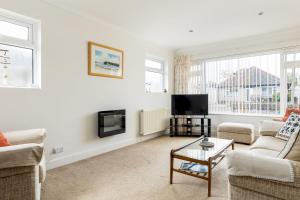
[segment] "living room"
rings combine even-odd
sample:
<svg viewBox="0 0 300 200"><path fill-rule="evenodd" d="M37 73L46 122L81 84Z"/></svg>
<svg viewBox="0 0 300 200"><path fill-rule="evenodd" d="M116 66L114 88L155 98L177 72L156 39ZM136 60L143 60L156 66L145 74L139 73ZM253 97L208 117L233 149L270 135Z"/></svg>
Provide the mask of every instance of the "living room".
<svg viewBox="0 0 300 200"><path fill-rule="evenodd" d="M298 125L291 132L286 129L289 122L298 118L300 103L300 15L298 10L300 2L296 0L212 1L174 1L102 0L94 1L44 0L0 0L0 87L1 105L0 120L0 191L4 191L0 199L81 199L140 199L295 199L300 198L300 171L298 141ZM205 166L203 176L189 172L177 171L177 167L181 168L183 161ZM195 151L208 158L201 160L179 154L186 149ZM112 115L116 123L112 130L109 120ZM249 182L253 183L261 189L253 188ZM254 165L243 166L247 162ZM267 185L267 189L258 184ZM272 146L267 148L262 143Z"/></svg>

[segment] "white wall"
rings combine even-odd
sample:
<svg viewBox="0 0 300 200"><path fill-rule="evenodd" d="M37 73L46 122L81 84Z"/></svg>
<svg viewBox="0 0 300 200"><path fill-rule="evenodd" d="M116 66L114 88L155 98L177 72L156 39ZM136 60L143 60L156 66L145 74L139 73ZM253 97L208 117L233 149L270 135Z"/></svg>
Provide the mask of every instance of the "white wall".
<svg viewBox="0 0 300 200"><path fill-rule="evenodd" d="M296 27L288 30L283 30L276 32L244 38L240 38L228 41L191 47L190 48L178 49L175 53L175 55L188 54L192 55L192 59L194 60L211 58L220 57L239 54L252 53L271 50L297 46L300 48L300 27ZM261 121L267 119L271 119L274 117L258 116L232 115L211 115L212 121L213 131L216 133L217 125L223 122L232 122L249 123L254 124L257 132L260 122Z"/></svg>
<svg viewBox="0 0 300 200"><path fill-rule="evenodd" d="M192 55L192 60L199 59L205 59L209 58L220 57L239 54L252 53L277 49L287 47L300 46L300 26L293 28L279 31L250 37L240 38L230 40L216 43L208 44L186 48L176 50L175 54L177 55L184 54L188 54Z"/></svg>
<svg viewBox="0 0 300 200"><path fill-rule="evenodd" d="M143 108L170 107L170 95L173 90L173 70L172 66L173 54L171 50L153 46L124 31L124 32L109 25L96 22L37 0L12 0L8 1L0 0L1 8L41 20L42 24L42 89L14 89L0 88L0 127L3 131L43 127L47 129L48 133L46 145L48 168L55 167L134 143L145 139L138 135L138 111ZM121 80L87 75L87 41L92 41L124 50L124 79ZM144 87L144 58L147 53L164 58L168 62L169 70L169 94L146 94ZM97 112L102 110L119 109L125 108L127 113L126 133L102 139L97 137ZM55 155L51 154L52 147L64 146L64 153Z"/></svg>

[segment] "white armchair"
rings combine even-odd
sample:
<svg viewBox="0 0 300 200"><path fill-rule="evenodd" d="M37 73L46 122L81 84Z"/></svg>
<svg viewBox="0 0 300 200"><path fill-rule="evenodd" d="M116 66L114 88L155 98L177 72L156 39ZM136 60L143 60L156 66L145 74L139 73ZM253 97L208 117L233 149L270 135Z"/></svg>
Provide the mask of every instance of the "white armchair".
<svg viewBox="0 0 300 200"><path fill-rule="evenodd" d="M0 192L2 190L1 199L6 200L36 200L40 199L41 183L45 180L46 170L45 166L44 149L44 144L43 144L46 134L45 129L31 129L33 130L16 131L3 133L8 140L11 146L3 147L0 148Z"/></svg>

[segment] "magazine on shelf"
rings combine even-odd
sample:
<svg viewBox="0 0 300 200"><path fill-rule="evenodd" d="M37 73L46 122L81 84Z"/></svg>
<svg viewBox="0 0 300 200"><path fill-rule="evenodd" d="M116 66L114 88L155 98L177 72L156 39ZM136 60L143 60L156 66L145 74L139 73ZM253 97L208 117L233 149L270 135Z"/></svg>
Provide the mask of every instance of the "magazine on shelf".
<svg viewBox="0 0 300 200"><path fill-rule="evenodd" d="M208 171L208 166L204 165L203 165L196 163L188 162L190 163L184 162L183 162L180 167L180 169L187 171L198 173L207 173Z"/></svg>

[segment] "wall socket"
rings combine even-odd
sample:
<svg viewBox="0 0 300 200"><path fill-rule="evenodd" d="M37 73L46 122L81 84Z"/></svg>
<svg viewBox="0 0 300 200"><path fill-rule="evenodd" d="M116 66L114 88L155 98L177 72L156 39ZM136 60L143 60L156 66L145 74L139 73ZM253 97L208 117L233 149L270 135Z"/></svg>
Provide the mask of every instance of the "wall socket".
<svg viewBox="0 0 300 200"><path fill-rule="evenodd" d="M57 148L53 148L52 151L53 154L58 154L63 152L64 151L63 147L55 147Z"/></svg>

